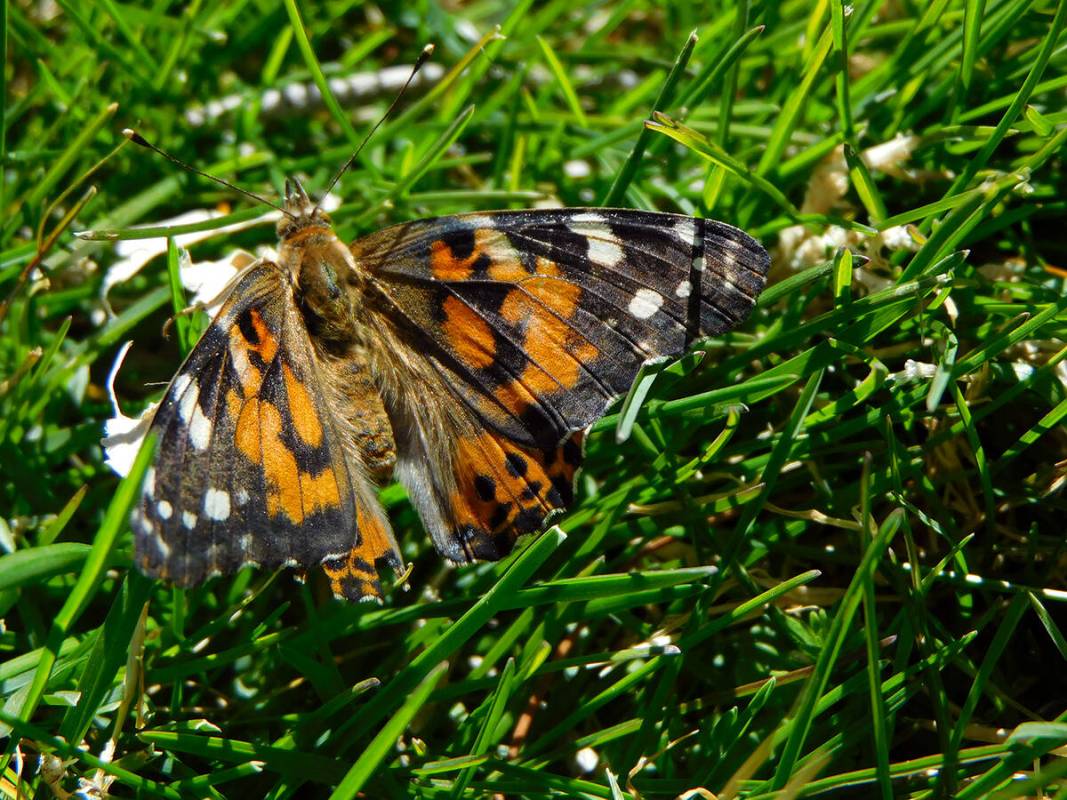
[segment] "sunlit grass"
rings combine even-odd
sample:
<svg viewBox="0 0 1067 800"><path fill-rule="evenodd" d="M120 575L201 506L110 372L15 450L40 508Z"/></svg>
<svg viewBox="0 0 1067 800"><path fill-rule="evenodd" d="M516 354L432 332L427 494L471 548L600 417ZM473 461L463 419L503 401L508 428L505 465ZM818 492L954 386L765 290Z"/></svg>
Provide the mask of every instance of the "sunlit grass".
<svg viewBox="0 0 1067 800"><path fill-rule="evenodd" d="M482 2L462 7L251 2L163 7L77 1L2 4L4 42L0 291L5 303L0 342L0 721L8 734L1 791L11 798L106 784L117 797L488 797L1067 796L1064 604L1067 338L1064 26L1067 2L823 3L664 3ZM204 319L180 317L170 339L161 334L175 302L176 245L121 282L107 279L119 239L197 234L256 219L266 210L122 142L128 126L201 168L274 199L288 174L319 192L396 91L385 69L411 63L427 42L436 44L435 64L338 186L337 230L348 239L395 221L480 209L612 204L716 217L746 228L773 250L772 282L745 326L641 377L636 392L593 428L575 509L505 562L455 569L442 564L398 487L382 491L413 573L378 606L337 604L320 583L249 570L180 592L132 572L127 511L136 480L119 481L104 465L99 440L112 409L104 384L121 343L135 342L115 388L127 415L156 399ZM197 262L274 243L271 224L259 224L187 245ZM167 221L196 208L219 213L193 224Z"/></svg>

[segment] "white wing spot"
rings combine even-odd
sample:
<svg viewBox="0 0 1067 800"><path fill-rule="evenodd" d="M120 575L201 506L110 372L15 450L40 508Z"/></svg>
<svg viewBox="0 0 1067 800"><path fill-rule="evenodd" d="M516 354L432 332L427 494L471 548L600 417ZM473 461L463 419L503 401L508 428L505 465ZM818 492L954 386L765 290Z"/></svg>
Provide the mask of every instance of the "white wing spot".
<svg viewBox="0 0 1067 800"><path fill-rule="evenodd" d="M676 222L674 228L677 238L685 248L689 249L693 247L696 241L696 225L693 219L687 217Z"/></svg>
<svg viewBox="0 0 1067 800"><path fill-rule="evenodd" d="M594 263L607 267L614 267L623 260L623 251L617 242L607 238L596 238L600 237L613 237L610 231L606 229L601 233L588 236L589 249L587 254Z"/></svg>
<svg viewBox="0 0 1067 800"><path fill-rule="evenodd" d="M584 223L603 224L603 217L599 214L592 212L584 212L571 217L572 222Z"/></svg>
<svg viewBox="0 0 1067 800"><path fill-rule="evenodd" d="M189 432L192 443L196 449L203 450L207 448L211 440L212 428L210 420L204 415L198 404L194 408L193 416L189 424Z"/></svg>
<svg viewBox="0 0 1067 800"><path fill-rule="evenodd" d="M152 496L154 493L156 472L154 467L149 467L145 474L143 485L143 493L148 496Z"/></svg>
<svg viewBox="0 0 1067 800"><path fill-rule="evenodd" d="M588 212L576 215L570 219L568 227L575 234L586 237L588 244L588 257L596 264L607 267L613 267L622 261L624 253L617 238L613 233L610 228L598 214Z"/></svg>
<svg viewBox="0 0 1067 800"><path fill-rule="evenodd" d="M721 257L721 274L726 283L731 283L738 277L738 250L731 247L723 249Z"/></svg>
<svg viewBox="0 0 1067 800"><path fill-rule="evenodd" d="M223 521L229 518L230 514L230 497L228 492L209 487L204 498L204 513L211 519L217 521Z"/></svg>
<svg viewBox="0 0 1067 800"><path fill-rule="evenodd" d="M249 495L247 491L243 489L238 489L234 497L238 506L242 506L246 504L249 499Z"/></svg>
<svg viewBox="0 0 1067 800"><path fill-rule="evenodd" d="M250 374L249 371L253 369L248 357L248 352L242 341L238 341L237 337L233 337L230 342L229 352L233 366L238 375L243 375Z"/></svg>
<svg viewBox="0 0 1067 800"><path fill-rule="evenodd" d="M480 214L465 214L459 216L465 224L477 229L494 229L496 224L491 216Z"/></svg>
<svg viewBox="0 0 1067 800"><path fill-rule="evenodd" d="M678 298L688 298L692 291L692 283L687 279L680 282L676 288L675 293Z"/></svg>
<svg viewBox="0 0 1067 800"><path fill-rule="evenodd" d="M188 424L190 418L197 403L199 391L195 385L190 391L190 385L193 381L188 375L183 373L178 375L174 381L173 388L174 396L178 403L178 408L179 414L183 422Z"/></svg>
<svg viewBox="0 0 1067 800"><path fill-rule="evenodd" d="M182 522L185 527L191 530L191 529L195 528L197 521L197 516L190 512L186 511L182 513Z"/></svg>
<svg viewBox="0 0 1067 800"><path fill-rule="evenodd" d="M664 298L659 293L647 288L640 288L635 294L628 306L629 312L635 317L642 319L648 319L655 315L663 304Z"/></svg>
<svg viewBox="0 0 1067 800"><path fill-rule="evenodd" d="M167 500L160 500L157 504L157 512L160 518L165 520L170 519L173 513L173 507Z"/></svg>
<svg viewBox="0 0 1067 800"><path fill-rule="evenodd" d="M147 518L139 509L137 512L137 516L134 521L138 528L146 535L152 533L154 527L152 521Z"/></svg>
<svg viewBox="0 0 1067 800"><path fill-rule="evenodd" d="M211 438L211 422L203 413L199 406L199 388L188 375L180 374L174 381L174 393L178 400L178 411L181 418L188 428L191 442L196 449L203 450L207 448Z"/></svg>

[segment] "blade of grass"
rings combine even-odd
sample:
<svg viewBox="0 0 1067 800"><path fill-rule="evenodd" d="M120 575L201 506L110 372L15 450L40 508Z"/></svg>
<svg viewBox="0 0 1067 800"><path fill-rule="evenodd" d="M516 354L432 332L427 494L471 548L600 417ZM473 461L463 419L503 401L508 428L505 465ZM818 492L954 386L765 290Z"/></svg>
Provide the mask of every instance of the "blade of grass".
<svg viewBox="0 0 1067 800"><path fill-rule="evenodd" d="M183 358L190 352L195 343L191 329L191 321L186 313L187 305L180 273L182 259L189 260L188 252L178 247L173 237L167 237L166 259L172 303L174 325L181 354Z"/></svg>
<svg viewBox="0 0 1067 800"><path fill-rule="evenodd" d="M14 732L12 738L16 743L22 740L32 741L46 752L53 753L62 758L77 763L83 763L87 766L113 776L139 794L168 798L168 800L183 800L184 796L177 791L157 781L143 778L124 766L96 757L79 746L71 744L39 727L29 723L19 717L0 711L0 722L11 727Z"/></svg>
<svg viewBox="0 0 1067 800"><path fill-rule="evenodd" d="M889 515L865 550L862 561L843 597L826 636L826 642L820 651L810 679L806 682L788 725L789 732L771 782L771 788L778 790L787 785L792 774L804 743L810 731L817 705L829 681L831 672L842 648L854 615L862 599L864 586L872 582L882 556L900 526L903 514L899 509Z"/></svg>
<svg viewBox="0 0 1067 800"><path fill-rule="evenodd" d="M496 743L495 733L504 714L509 699L514 688L513 684L516 671L516 663L513 658L509 658L500 674L496 688L488 700L489 704L483 721L470 753L470 757L481 757L487 754L491 746ZM475 774L475 765L462 770L456 778L450 796L456 800L463 796Z"/></svg>
<svg viewBox="0 0 1067 800"><path fill-rule="evenodd" d="M539 35L535 37L546 63L550 71L555 78L566 103L578 124L583 128L588 128L589 124L577 95L562 65L551 46L544 38Z"/></svg>
<svg viewBox="0 0 1067 800"><path fill-rule="evenodd" d="M62 607L52 620L44 652L35 672L34 678L18 716L19 720L28 721L37 709L43 695L61 646L71 627L85 609L90 599L99 587L109 558L119 533L126 526L129 513L138 495L143 477L154 455L155 441L149 437L142 446L127 477L121 482L109 506L103 522L95 537L84 567ZM2 768L6 769L12 750L12 742L18 742L14 736L5 753Z"/></svg>
<svg viewBox="0 0 1067 800"><path fill-rule="evenodd" d="M385 207L397 198L401 197L424 175L437 163L469 124L474 114L475 108L471 106L464 110L426 150L418 162L407 175L394 186L383 198L372 205L355 219L355 224L362 225L370 221Z"/></svg>
<svg viewBox="0 0 1067 800"><path fill-rule="evenodd" d="M103 127L108 123L119 107L118 103L112 102L106 106L84 126L77 136L64 150L61 156L54 161L46 174L25 197L24 204L31 208L36 208L77 160L82 157L85 151L92 148L90 144Z"/></svg>
<svg viewBox="0 0 1067 800"><path fill-rule="evenodd" d="M726 153L720 151L698 132L679 123L662 114L656 114L654 121L644 123L646 128L662 134L679 142L710 162L733 174L768 196L788 215L792 218L799 216L800 212L774 184L764 178L759 171L752 172Z"/></svg>
<svg viewBox="0 0 1067 800"><path fill-rule="evenodd" d="M346 743L342 749L347 749L357 740L350 733L354 727L364 731L373 729L398 701L419 685L432 669L448 657L464 642L477 633L517 589L523 585L567 536L556 526L545 533L519 554L496 584L459 619L397 674L360 710L359 714L340 726L338 730L338 740Z"/></svg>
<svg viewBox="0 0 1067 800"><path fill-rule="evenodd" d="M29 584L37 585L55 576L78 571L86 559L91 549L89 545L78 543L59 543L16 551L0 557L0 591L9 590Z"/></svg>
<svg viewBox="0 0 1067 800"><path fill-rule="evenodd" d="M302 21L296 0L283 0L284 4L298 48L327 109L339 126L351 145L359 144L360 138L338 102L323 72Z"/></svg>
<svg viewBox="0 0 1067 800"><path fill-rule="evenodd" d="M779 163L799 120L802 111L819 75L833 43L832 31L828 28L820 37L809 59L803 68L803 77L789 97L776 119L766 146L754 173L762 178L773 172Z"/></svg>
<svg viewBox="0 0 1067 800"><path fill-rule="evenodd" d="M421 710L433 689L448 670L448 662L443 662L431 670L411 692L405 702L364 749L362 753L330 796L332 800L351 800L357 796L383 760L396 745L397 740L417 713Z"/></svg>
<svg viewBox="0 0 1067 800"><path fill-rule="evenodd" d="M646 126L641 128L638 138L615 178L601 205L609 207L617 206L622 202L627 189L636 175L645 152L652 138L652 131ZM698 39L695 29L690 35L675 61L663 84L647 119L654 120L657 113L666 109L673 100L678 84L684 74Z"/></svg>
<svg viewBox="0 0 1067 800"><path fill-rule="evenodd" d="M979 153L965 162L965 168L952 184L946 193L946 197L955 194L968 186L977 173L987 165L990 157L1006 136L1009 130L1024 109L1047 66L1067 19L1067 0L1059 0L1049 32L1042 40L1041 47L1026 78L998 123L994 131L982 147Z"/></svg>

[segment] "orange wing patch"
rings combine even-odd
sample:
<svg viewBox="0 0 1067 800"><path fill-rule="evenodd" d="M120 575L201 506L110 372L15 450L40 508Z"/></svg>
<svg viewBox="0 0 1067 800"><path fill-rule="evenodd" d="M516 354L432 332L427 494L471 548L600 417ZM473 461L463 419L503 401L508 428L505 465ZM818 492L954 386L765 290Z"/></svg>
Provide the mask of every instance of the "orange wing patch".
<svg viewBox="0 0 1067 800"><path fill-rule="evenodd" d="M357 503L357 524L360 540L344 557L324 561L322 566L330 582L331 589L335 596L357 601L364 597L382 597L382 589L376 565L382 559L395 569L400 563L393 546L389 529L381 518L364 507L362 503Z"/></svg>
<svg viewBox="0 0 1067 800"><path fill-rule="evenodd" d="M573 480L581 459L582 434L575 434L557 449L546 451L521 446L488 432L459 438L455 459L457 487L449 499L456 532L470 557L496 559L508 552L517 536L538 530L551 510L567 506L573 498Z"/></svg>
<svg viewBox="0 0 1067 800"><path fill-rule="evenodd" d="M322 443L323 431L318 415L306 386L295 376L288 364L283 364L282 368L288 401L290 416L297 434L304 443L316 448Z"/></svg>
<svg viewBox="0 0 1067 800"><path fill-rule="evenodd" d="M473 230L473 245L469 254L457 253L452 243L440 239L432 242L430 246L430 268L435 279L442 281L462 281L470 278L479 264L488 264L490 259L486 251L500 236L498 232L487 228Z"/></svg>
<svg viewBox="0 0 1067 800"><path fill-rule="evenodd" d="M501 307L501 315L508 322L523 330L523 348L530 360L519 377L500 386L496 391L497 399L513 413L520 414L535 401L532 396L542 396L573 388L577 385L583 366L593 361L600 352L597 347L575 331L567 321L573 318L577 310L582 290L577 285L557 278L537 276L529 277L507 295ZM546 269L555 269L553 262L547 262Z"/></svg>
<svg viewBox="0 0 1067 800"><path fill-rule="evenodd" d="M249 461L262 467L267 487L266 501L268 516L275 517L282 513L294 524L301 524L306 516L317 511L340 506L340 490L334 469L328 467L314 475L300 469L295 456L282 439L283 424L281 414L273 404L255 397L243 401L232 389L226 397L230 413L237 419L235 440L238 449Z"/></svg>
<svg viewBox="0 0 1067 800"><path fill-rule="evenodd" d="M263 363L269 363L276 355L279 343L256 308L250 308L244 313L240 314L235 322L230 328L229 337L231 344L231 353L235 350L244 353L244 359L235 358L239 373L247 357L247 353L252 352L257 353Z"/></svg>
<svg viewBox="0 0 1067 800"><path fill-rule="evenodd" d="M307 516L320 510L339 508L341 502L338 478L331 466L316 474L301 470L294 454L282 438L284 424L281 412L274 404L259 397L266 366L277 353L278 344L256 309L251 309L247 315L241 315L230 330L230 349L239 377L241 394L231 387L226 396L227 408L235 424L235 442L238 450L252 463L262 467L267 488L266 505L268 516L273 517L283 514L294 524L301 524ZM322 443L323 432L319 416L306 387L284 362L282 372L290 415L299 440L312 447ZM260 359L250 359L249 353L256 353Z"/></svg>
<svg viewBox="0 0 1067 800"><path fill-rule="evenodd" d="M453 296L449 296L444 300L443 307L445 318L442 327L445 336L456 356L468 366L476 369L489 367L495 360L495 339L490 325L475 311L461 300Z"/></svg>

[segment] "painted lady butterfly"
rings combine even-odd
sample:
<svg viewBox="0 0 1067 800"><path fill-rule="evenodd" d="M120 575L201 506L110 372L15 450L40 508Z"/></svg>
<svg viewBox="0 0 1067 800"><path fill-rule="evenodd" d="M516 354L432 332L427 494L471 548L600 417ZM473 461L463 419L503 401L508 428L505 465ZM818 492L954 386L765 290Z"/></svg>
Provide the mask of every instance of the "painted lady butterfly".
<svg viewBox="0 0 1067 800"><path fill-rule="evenodd" d="M628 388L642 364L657 357L680 354L695 336L722 333L744 320L765 283L769 255L741 230L719 222L670 214L618 209L564 209L490 212L421 220L393 226L346 245L337 237L327 216L294 180L287 184L277 262L259 259L237 276L226 301L169 386L151 424L159 449L132 517L138 564L144 572L186 586L245 565L323 567L336 595L352 600L381 596L379 566L401 567L396 540L376 496L376 485L395 477L405 486L440 554L455 562L503 558L520 535L538 531L549 513L572 502L574 474L581 461L583 432Z"/></svg>

